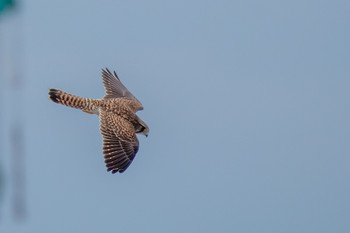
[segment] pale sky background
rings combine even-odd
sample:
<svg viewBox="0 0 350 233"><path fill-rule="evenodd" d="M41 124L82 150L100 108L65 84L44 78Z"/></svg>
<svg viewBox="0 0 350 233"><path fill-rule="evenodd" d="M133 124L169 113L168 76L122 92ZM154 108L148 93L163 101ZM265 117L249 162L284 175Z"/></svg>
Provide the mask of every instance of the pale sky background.
<svg viewBox="0 0 350 233"><path fill-rule="evenodd" d="M350 1L333 0L267 1L250 0L234 1L120 1L22 0L18 14L0 16L1 80L0 110L1 146L0 168L5 178L0 206L0 233L148 232L171 233L187 232L292 233L350 233L350 122ZM116 70L125 86L143 103L144 109L138 114L150 127L149 137L140 136L140 149L134 161L125 173L112 175L105 170L98 116L48 102L48 88L54 87L83 97L100 98L105 94L99 72L105 67ZM11 112L10 103L23 110L18 118L23 120L25 147L25 196L27 212L25 220L19 223L12 218L12 194L10 149L8 135L10 126L16 118ZM8 75L16 72L24 79L24 87L19 95L9 92Z"/></svg>

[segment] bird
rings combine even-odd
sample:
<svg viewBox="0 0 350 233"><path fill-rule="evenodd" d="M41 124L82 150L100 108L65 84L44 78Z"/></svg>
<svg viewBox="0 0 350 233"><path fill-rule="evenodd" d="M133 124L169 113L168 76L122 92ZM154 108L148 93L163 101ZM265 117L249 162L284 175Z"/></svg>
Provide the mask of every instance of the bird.
<svg viewBox="0 0 350 233"><path fill-rule="evenodd" d="M76 96L54 88L49 88L49 100L59 104L74 108L79 109L86 113L99 115L100 121L100 129L103 139L103 147L104 161L108 172L115 173L123 173L131 164L139 148L139 142L136 134L148 136L149 132L149 128L146 123L141 120L136 114L136 112L143 109L141 102L122 84L116 72L112 73L106 68L102 70L102 79L106 92L105 96L101 99L92 99Z"/></svg>

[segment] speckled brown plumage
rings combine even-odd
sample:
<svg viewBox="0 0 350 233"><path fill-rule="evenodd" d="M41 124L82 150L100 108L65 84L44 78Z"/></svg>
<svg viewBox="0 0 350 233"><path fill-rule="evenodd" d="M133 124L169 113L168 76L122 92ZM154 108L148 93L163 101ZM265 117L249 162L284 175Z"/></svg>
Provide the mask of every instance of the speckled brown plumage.
<svg viewBox="0 0 350 233"><path fill-rule="evenodd" d="M136 134L142 134L147 136L149 131L148 126L136 115L136 111L144 109L142 105L125 87L120 81L116 73L112 74L107 68L102 71L102 79L106 90L106 94L103 99L99 100L83 98L55 89L49 89L49 99L56 103L75 108L80 109L84 112L98 114L100 117L100 130L103 137L103 152L107 169L113 173L119 172L122 173L128 168L138 151L139 143Z"/></svg>

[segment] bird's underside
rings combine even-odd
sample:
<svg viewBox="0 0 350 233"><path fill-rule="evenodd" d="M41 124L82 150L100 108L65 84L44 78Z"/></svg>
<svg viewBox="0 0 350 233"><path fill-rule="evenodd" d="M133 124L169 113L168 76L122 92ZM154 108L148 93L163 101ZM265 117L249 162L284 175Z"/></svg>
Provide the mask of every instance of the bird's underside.
<svg viewBox="0 0 350 233"><path fill-rule="evenodd" d="M55 89L49 89L49 99L56 103L75 108L80 109L84 112L98 114L100 117L100 130L103 137L103 152L107 169L113 173L119 172L122 173L128 168L138 151L139 143L136 134L142 134L147 136L149 131L148 127L135 113L143 108L142 104L130 93L120 81L116 73L112 74L107 68L102 70L102 77L106 92L104 98L99 100L83 98Z"/></svg>

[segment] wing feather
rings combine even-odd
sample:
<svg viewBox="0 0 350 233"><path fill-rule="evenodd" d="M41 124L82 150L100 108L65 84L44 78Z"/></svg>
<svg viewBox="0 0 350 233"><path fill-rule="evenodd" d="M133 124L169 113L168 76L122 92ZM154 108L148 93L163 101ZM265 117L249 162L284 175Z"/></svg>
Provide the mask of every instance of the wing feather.
<svg viewBox="0 0 350 233"><path fill-rule="evenodd" d="M115 71L114 70L114 75L106 68L102 70L102 78L104 86L106 90L106 94L103 99L116 98L126 98L132 100L130 103L131 107L136 111L144 109L143 108L143 107L139 100L134 96L131 93L121 82Z"/></svg>
<svg viewBox="0 0 350 233"><path fill-rule="evenodd" d="M132 99L137 99L131 93L121 82L115 71L114 70L114 75L106 68L104 69L102 69L102 75L103 83L105 87L106 91L106 96L103 98L122 98L124 97Z"/></svg>
<svg viewBox="0 0 350 233"><path fill-rule="evenodd" d="M101 111L100 116L100 127L101 133L103 137L103 152L107 169L107 171L111 171L113 173L119 172L121 173L125 171L129 166L133 160L137 152L139 147L139 143L135 133L134 126L133 128L132 124L123 118L116 115L112 113Z"/></svg>

